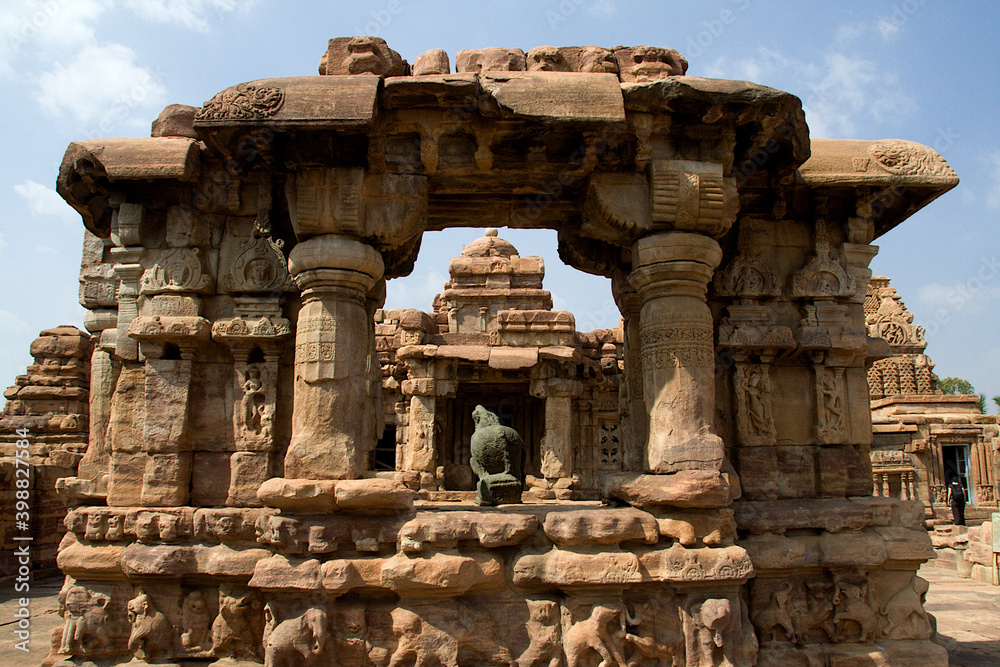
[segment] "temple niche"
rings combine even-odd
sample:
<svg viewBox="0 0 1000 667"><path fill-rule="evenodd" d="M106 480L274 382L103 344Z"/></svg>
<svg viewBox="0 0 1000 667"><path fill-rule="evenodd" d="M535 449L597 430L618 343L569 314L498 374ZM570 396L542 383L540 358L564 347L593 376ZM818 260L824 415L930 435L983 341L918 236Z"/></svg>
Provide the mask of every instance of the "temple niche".
<svg viewBox="0 0 1000 667"><path fill-rule="evenodd" d="M889 355L873 362L868 372L871 399L873 440L871 454L875 495L921 501L926 505L928 518L950 522L951 516L947 487L953 479L958 479L965 489L967 503L966 518L970 525L979 523L997 510L1000 436L1000 418L996 415L980 414L977 395L944 395L937 390L937 377L933 372L934 364L924 352L927 344L923 328L917 325L887 277L876 276L869 281L865 304L866 325L870 336L881 339L888 345Z"/></svg>
<svg viewBox="0 0 1000 667"><path fill-rule="evenodd" d="M872 431L866 367L882 353L866 334L866 292L874 240L958 183L942 156L913 142L810 139L799 98L754 83L687 77L684 56L661 47L550 47L461 51L451 63L440 49L420 55L413 68L378 37L331 39L317 75L251 81L228 87L199 108L168 106L147 138L73 141L61 165L57 190L83 217L89 251L81 277L94 348L91 371L89 463L60 484L73 508L59 550L65 622L48 661L225 665L540 665L599 666L946 665L920 607L918 565L933 554L919 500L872 494ZM615 331L577 332L572 314L553 310L539 258L522 256L491 229L450 262L450 279L429 311L382 309L393 280L411 273L426 232L454 227L554 228L561 260L576 269L607 278L623 319ZM470 441L479 404L522 434L527 482L519 503L493 507L475 505Z"/></svg>

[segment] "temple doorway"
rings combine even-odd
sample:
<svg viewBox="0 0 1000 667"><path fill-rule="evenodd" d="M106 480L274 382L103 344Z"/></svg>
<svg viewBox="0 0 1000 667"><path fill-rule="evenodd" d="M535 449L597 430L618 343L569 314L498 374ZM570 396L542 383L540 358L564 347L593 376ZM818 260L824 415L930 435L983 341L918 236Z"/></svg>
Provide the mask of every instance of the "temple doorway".
<svg viewBox="0 0 1000 667"><path fill-rule="evenodd" d="M968 468L969 460L969 445L946 445L941 447L942 452L943 466L945 485L950 484L951 480L957 477L965 490L967 504L975 505L975 497L969 476Z"/></svg>

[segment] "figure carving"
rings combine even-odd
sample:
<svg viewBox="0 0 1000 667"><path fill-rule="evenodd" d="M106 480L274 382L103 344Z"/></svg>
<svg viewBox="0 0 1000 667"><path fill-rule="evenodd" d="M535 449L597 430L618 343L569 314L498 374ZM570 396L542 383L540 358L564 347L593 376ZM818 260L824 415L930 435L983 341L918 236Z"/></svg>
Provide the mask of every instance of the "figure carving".
<svg viewBox="0 0 1000 667"><path fill-rule="evenodd" d="M792 584L785 582L771 593L769 606L755 613L753 620L762 643L767 643L788 641L794 643L798 643L798 635L795 629L790 610L791 606Z"/></svg>
<svg viewBox="0 0 1000 667"><path fill-rule="evenodd" d="M626 632L625 639L634 649L627 667L639 667L649 660L657 661L653 664L681 667L683 659L684 636L680 629L675 609L671 619L670 610L664 610L657 599L635 604L635 615L630 615L626 606L625 613L627 623L633 630ZM662 627L665 631L656 631Z"/></svg>
<svg viewBox="0 0 1000 667"><path fill-rule="evenodd" d="M75 655L80 654L89 655L111 646L117 629L108 609L111 599L108 595L101 593L92 593L80 585L73 585L60 592L59 599L64 622L59 653Z"/></svg>
<svg viewBox="0 0 1000 667"><path fill-rule="evenodd" d="M125 538L124 527L124 516L121 514L110 514L107 519L107 529L104 537L108 540L121 540Z"/></svg>
<svg viewBox="0 0 1000 667"><path fill-rule="evenodd" d="M687 664L702 667L749 667L755 663L758 641L748 617L745 603L741 599L735 598L711 598L701 601L696 601L688 605L685 627L686 653Z"/></svg>
<svg viewBox="0 0 1000 667"><path fill-rule="evenodd" d="M754 364L737 364L735 377L740 409L736 416L740 429L740 434L745 444L766 444L774 439L776 434L771 405L771 389L768 370L765 366Z"/></svg>
<svg viewBox="0 0 1000 667"><path fill-rule="evenodd" d="M562 667L562 653L560 641L561 634L559 605L555 602L550 600L535 600L526 600L529 612L529 619L526 626L530 642L528 646L516 661L517 667Z"/></svg>
<svg viewBox="0 0 1000 667"><path fill-rule="evenodd" d="M240 591L236 588L223 585L220 590L219 613L212 625L212 652L219 657L230 657L236 660L259 662L262 657L260 638L263 634L263 617L261 611L262 606L258 595L251 591Z"/></svg>
<svg viewBox="0 0 1000 667"><path fill-rule="evenodd" d="M207 651L211 648L210 633L210 615L205 598L204 591L196 590L188 593L183 599L181 607L181 645L186 653L199 653Z"/></svg>
<svg viewBox="0 0 1000 667"><path fill-rule="evenodd" d="M398 644L389 661L388 667L396 667L407 663L412 659L414 667L421 667L433 665L435 661L440 663L441 667L458 667L458 642L455 638L423 621L419 615L407 609L397 607L391 611L392 629L397 638Z"/></svg>
<svg viewBox="0 0 1000 667"><path fill-rule="evenodd" d="M833 600L835 609L832 620L837 641L872 641L877 625L877 619L874 612L865 601L865 586L840 581L836 583Z"/></svg>
<svg viewBox="0 0 1000 667"><path fill-rule="evenodd" d="M925 638L929 636L931 628L924 606L928 585L927 581L915 575L910 582L894 594L878 611L885 621L881 624L882 634L887 637L894 639L908 639Z"/></svg>
<svg viewBox="0 0 1000 667"><path fill-rule="evenodd" d="M819 369L820 377L818 384L819 420L817 427L820 438L828 442L834 441L843 433L844 421L843 401L835 369L824 369Z"/></svg>
<svg viewBox="0 0 1000 667"><path fill-rule="evenodd" d="M576 667L581 663L581 659L590 651L595 651L602 657L602 667L626 667L626 662L622 652L622 641L625 635L622 611L605 605L594 605L588 618L577 623L564 632L563 647L567 661L567 667ZM617 625L613 631L609 630L610 623Z"/></svg>
<svg viewBox="0 0 1000 667"><path fill-rule="evenodd" d="M160 662L162 658L170 656L173 651L174 627L162 612L156 609L149 595L141 590L137 597L128 602L127 608L129 621L132 625L132 630L128 642L128 648L138 660L149 662Z"/></svg>
<svg viewBox="0 0 1000 667"><path fill-rule="evenodd" d="M519 434L512 428L500 425L497 416L480 405L473 410L475 429L470 442L471 457L470 464L474 472L479 478L477 489L477 502L481 505L493 505L519 503L524 480L523 463L524 442Z"/></svg>
<svg viewBox="0 0 1000 667"><path fill-rule="evenodd" d="M273 603L269 603L265 608L266 625L271 630L264 635L265 652L264 667L304 667L330 664L328 653L331 641L331 637L327 624L327 616L325 611L314 607L308 609L298 616L281 620Z"/></svg>
<svg viewBox="0 0 1000 667"><path fill-rule="evenodd" d="M260 369L250 365L247 369L243 385L244 394L242 404L244 415L244 422L247 430L258 434L263 432L265 419L264 415L266 407L266 398Z"/></svg>
<svg viewBox="0 0 1000 667"><path fill-rule="evenodd" d="M92 541L99 541L105 538L105 524L103 515L96 513L92 513L88 515L85 531L85 539Z"/></svg>
<svg viewBox="0 0 1000 667"><path fill-rule="evenodd" d="M806 582L806 598L793 600L793 619L798 639L803 643L814 643L818 641L834 641L836 633L832 620L834 609L831 599L832 590L830 584L823 582ZM825 637L817 635L820 630Z"/></svg>

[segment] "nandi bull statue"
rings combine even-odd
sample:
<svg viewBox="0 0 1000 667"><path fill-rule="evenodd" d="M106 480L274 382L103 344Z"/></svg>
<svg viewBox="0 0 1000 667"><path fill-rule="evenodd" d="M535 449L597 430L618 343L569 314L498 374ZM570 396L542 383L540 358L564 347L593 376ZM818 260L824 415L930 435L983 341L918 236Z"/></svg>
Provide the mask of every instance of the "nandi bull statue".
<svg viewBox="0 0 1000 667"><path fill-rule="evenodd" d="M470 442L471 457L470 466L479 479L477 486L477 503L481 505L494 505L520 503L524 476L523 466L524 442L520 435L512 428L500 425L497 415L487 410L482 405L477 405L473 412L475 429Z"/></svg>

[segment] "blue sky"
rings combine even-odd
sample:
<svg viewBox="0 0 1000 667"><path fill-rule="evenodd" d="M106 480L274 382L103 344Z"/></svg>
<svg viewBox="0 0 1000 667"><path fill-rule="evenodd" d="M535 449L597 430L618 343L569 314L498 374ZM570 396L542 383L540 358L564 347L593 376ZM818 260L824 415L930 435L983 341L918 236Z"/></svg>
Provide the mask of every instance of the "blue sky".
<svg viewBox="0 0 1000 667"><path fill-rule="evenodd" d="M429 48L444 48L452 58L459 49L492 46L529 48L539 45L657 45L677 48L689 58L691 75L751 80L794 93L803 100L813 136L868 139L901 138L922 142L940 151L963 180L957 188L879 240L880 252L873 262L874 273L889 275L918 322L928 328L929 352L940 376L962 376L988 396L1000 394L1000 154L1000 87L996 73L1000 55L1000 6L992 2L895 1L835 2L720 0L713 2L622 2L615 0L545 0L500 2L389 0L370 2L279 2L275 0L0 0L0 89L5 109L0 134L8 155L0 167L0 383L10 384L30 361L28 346L39 330L64 323L83 324L76 289L83 224L53 191L59 162L70 140L111 136L146 136L159 110L169 102L199 105L230 84L259 78L313 74L329 37L365 34L381 36L408 61ZM560 265L553 232L502 230L523 254L543 255L556 307L574 311L580 329L615 326L618 319L607 282ZM481 232L465 229L427 234L414 275L390 282L388 307L429 307L447 278L447 260Z"/></svg>

